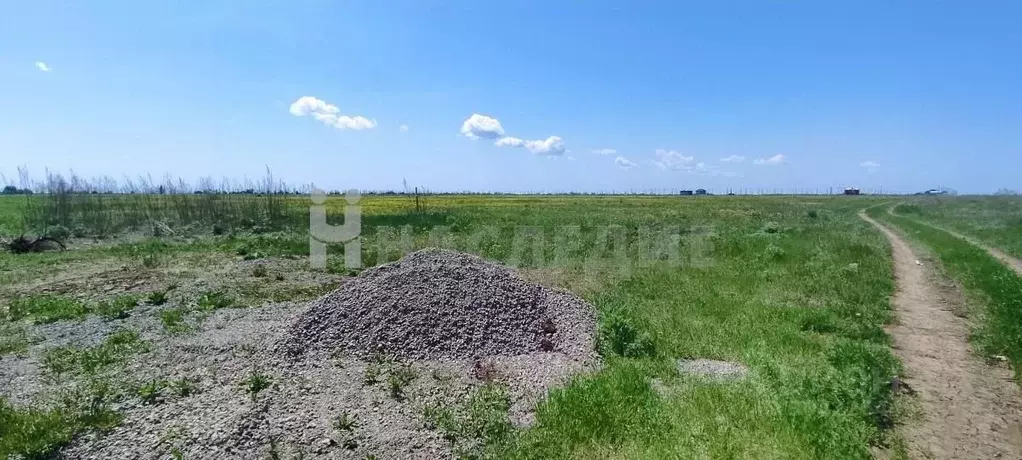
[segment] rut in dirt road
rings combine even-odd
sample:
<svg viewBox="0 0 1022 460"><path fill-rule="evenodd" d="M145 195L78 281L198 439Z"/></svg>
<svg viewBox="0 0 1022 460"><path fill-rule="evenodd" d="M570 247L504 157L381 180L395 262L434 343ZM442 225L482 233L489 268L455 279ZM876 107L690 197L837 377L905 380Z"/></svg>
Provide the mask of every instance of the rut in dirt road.
<svg viewBox="0 0 1022 460"><path fill-rule="evenodd" d="M937 226L921 220L913 219L913 221L949 234L957 238L964 240L973 245L985 251L993 257L997 259L1010 268L1022 278L1022 260L1013 257L1002 251L984 244L973 238L942 227ZM886 209L889 214L897 216L893 211L893 207Z"/></svg>
<svg viewBox="0 0 1022 460"><path fill-rule="evenodd" d="M903 363L906 375L901 379L917 392L922 419L913 421L902 429L910 458L963 459L1022 458L1022 409L1018 389L1009 370L988 365L971 353L968 341L969 326L963 319L954 315L945 297L931 279L932 273L916 263L917 259L908 244L892 231L860 212L860 217L880 230L891 243L897 289L892 303L898 321L887 330L893 339L896 353Z"/></svg>

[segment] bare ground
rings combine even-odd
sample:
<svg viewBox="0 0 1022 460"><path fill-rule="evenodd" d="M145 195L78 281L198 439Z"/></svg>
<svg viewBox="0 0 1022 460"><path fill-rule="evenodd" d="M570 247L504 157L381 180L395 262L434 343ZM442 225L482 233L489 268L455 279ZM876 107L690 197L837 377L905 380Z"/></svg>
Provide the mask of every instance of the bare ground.
<svg viewBox="0 0 1022 460"><path fill-rule="evenodd" d="M989 365L970 351L968 342L969 324L953 312L961 310L961 297L943 292L934 281L935 274L922 265L910 246L897 234L862 213L860 217L878 228L891 243L897 288L893 303L898 321L887 330L893 339L896 353L904 364L906 375L901 379L917 396L922 419L899 429L906 442L909 457L933 459L986 458L1022 458L1022 409L1018 386L1014 383L1009 369Z"/></svg>

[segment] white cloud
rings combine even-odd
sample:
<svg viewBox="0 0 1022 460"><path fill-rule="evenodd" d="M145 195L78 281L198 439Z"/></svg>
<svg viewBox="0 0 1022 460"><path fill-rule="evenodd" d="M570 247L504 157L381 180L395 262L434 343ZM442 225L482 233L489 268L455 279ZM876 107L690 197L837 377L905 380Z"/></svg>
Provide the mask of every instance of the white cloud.
<svg viewBox="0 0 1022 460"><path fill-rule="evenodd" d="M479 138L495 139L504 135L504 130L500 123L497 119L483 115L475 113L465 120L461 128L461 133L466 136L474 139Z"/></svg>
<svg viewBox="0 0 1022 460"><path fill-rule="evenodd" d="M593 154L602 155L613 155L617 153L616 149L604 148L602 149L597 149L592 151Z"/></svg>
<svg viewBox="0 0 1022 460"><path fill-rule="evenodd" d="M685 156L675 151L670 151L661 149L657 149L655 152L657 159L653 163L662 169L667 170L691 170L695 159L693 156Z"/></svg>
<svg viewBox="0 0 1022 460"><path fill-rule="evenodd" d="M730 156L723 158L720 159L721 162L736 163L740 163L744 162L745 158L744 156L734 155L730 155Z"/></svg>
<svg viewBox="0 0 1022 460"><path fill-rule="evenodd" d="M35 66L41 71L46 72L50 72L51 68L44 62L40 61L35 61Z"/></svg>
<svg viewBox="0 0 1022 460"><path fill-rule="evenodd" d="M784 163L785 159L785 156L781 154L776 155L766 159L762 158L759 158L754 161L754 164L761 165L778 165Z"/></svg>
<svg viewBox="0 0 1022 460"><path fill-rule="evenodd" d="M292 115L299 116L303 116L311 114L318 115L336 114L340 111L338 107L311 96L303 96L291 104L289 111Z"/></svg>
<svg viewBox="0 0 1022 460"><path fill-rule="evenodd" d="M524 140L510 136L504 137L496 141L495 145L499 147L512 147L516 148L523 147L527 149L531 152L538 155L559 156L564 154L568 151L561 138L557 136L551 136L544 140Z"/></svg>
<svg viewBox="0 0 1022 460"><path fill-rule="evenodd" d="M341 129L351 129L358 130L375 128L377 124L374 120L370 120L364 117L360 116L348 117L350 116L339 116L334 126Z"/></svg>
<svg viewBox="0 0 1022 460"><path fill-rule="evenodd" d="M409 130L410 129L408 125L403 124L401 125L400 125L399 129L401 133L407 133Z"/></svg>
<svg viewBox="0 0 1022 460"><path fill-rule="evenodd" d="M636 166L634 163L623 157L618 156L614 161L616 165L624 169L629 169Z"/></svg>
<svg viewBox="0 0 1022 460"><path fill-rule="evenodd" d="M289 112L295 116L305 116L310 115L318 121L339 129L349 129L358 130L375 128L377 125L376 121L360 116L356 116L340 115L340 109L336 106L314 97L310 96L303 96L290 105Z"/></svg>
<svg viewBox="0 0 1022 460"><path fill-rule="evenodd" d="M535 154L557 156L562 155L566 152L566 148L561 138L557 136L551 136L544 140L534 140L525 142L525 148Z"/></svg>
<svg viewBox="0 0 1022 460"><path fill-rule="evenodd" d="M526 142L521 139L513 137L504 137L495 142L495 145L499 147L523 147Z"/></svg>
<svg viewBox="0 0 1022 460"><path fill-rule="evenodd" d="M865 161L861 163L860 162L860 167L866 168L868 172L875 172L880 166L880 164L876 162L872 161Z"/></svg>

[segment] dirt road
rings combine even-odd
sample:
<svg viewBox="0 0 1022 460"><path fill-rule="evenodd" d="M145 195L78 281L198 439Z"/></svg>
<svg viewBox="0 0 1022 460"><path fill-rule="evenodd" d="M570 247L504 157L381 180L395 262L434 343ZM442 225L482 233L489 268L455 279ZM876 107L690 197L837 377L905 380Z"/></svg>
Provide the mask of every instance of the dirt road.
<svg viewBox="0 0 1022 460"><path fill-rule="evenodd" d="M897 289L892 304L898 320L887 330L893 339L896 353L905 365L905 375L900 378L916 393L922 417L900 428L906 441L910 458L957 459L1022 459L1022 406L1018 389L1008 369L988 365L971 352L968 341L969 325L951 312L955 302L961 302L961 297L955 293L942 292L933 279L934 274L921 265L909 245L898 235L861 212L860 217L878 228L891 243Z"/></svg>

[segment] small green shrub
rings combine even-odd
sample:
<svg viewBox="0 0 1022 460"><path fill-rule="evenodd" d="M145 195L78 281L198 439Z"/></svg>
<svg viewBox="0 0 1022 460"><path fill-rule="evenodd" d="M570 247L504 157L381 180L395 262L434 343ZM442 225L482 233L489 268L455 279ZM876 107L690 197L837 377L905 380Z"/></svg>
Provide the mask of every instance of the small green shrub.
<svg viewBox="0 0 1022 460"><path fill-rule="evenodd" d="M272 378L268 375L260 373L257 369L253 369L248 377L243 381L243 385L253 401L255 401L259 392L270 387L272 383Z"/></svg>
<svg viewBox="0 0 1022 460"><path fill-rule="evenodd" d="M128 255L140 263L143 267L151 269L159 267L163 262L163 257L167 250L168 245L158 239L151 239L145 242L132 245L128 248Z"/></svg>
<svg viewBox="0 0 1022 460"><path fill-rule="evenodd" d="M807 217L811 219L816 219L820 216L818 211L814 209L815 210L809 210L807 213Z"/></svg>
<svg viewBox="0 0 1022 460"><path fill-rule="evenodd" d="M68 238L72 233L68 228L62 225L55 225L48 228L46 232L45 231L46 236L59 240L64 240Z"/></svg>
<svg viewBox="0 0 1022 460"><path fill-rule="evenodd" d="M211 311L224 308L228 308L234 305L235 299L224 291L211 291L201 295L197 302L200 309L208 311Z"/></svg>
<svg viewBox="0 0 1022 460"><path fill-rule="evenodd" d="M165 304L168 300L167 291L154 291L149 293L146 297L146 302L151 305L157 306Z"/></svg>
<svg viewBox="0 0 1022 460"><path fill-rule="evenodd" d="M160 312L160 317L164 330L171 332L187 332L190 328L185 323L185 317L189 310L183 307L179 307L177 308L169 308Z"/></svg>
<svg viewBox="0 0 1022 460"><path fill-rule="evenodd" d="M382 371L379 364L375 363L369 363L365 369L363 381L365 385L374 385L379 382Z"/></svg>
<svg viewBox="0 0 1022 460"><path fill-rule="evenodd" d="M388 386L390 395L396 400L404 400L404 393L405 389L417 376L413 368L407 365L399 365L392 369L388 377Z"/></svg>
<svg viewBox="0 0 1022 460"><path fill-rule="evenodd" d="M345 433L353 431L358 425L357 418L349 413L350 412L345 411L335 418L333 425L338 432Z"/></svg>
<svg viewBox="0 0 1022 460"><path fill-rule="evenodd" d="M252 276L257 277L265 277L268 275L268 271L265 265L259 264L261 265L257 265L253 268L252 275Z"/></svg>
<svg viewBox="0 0 1022 460"><path fill-rule="evenodd" d="M168 387L165 381L155 379L141 385L136 389L135 393L141 400L143 404L150 405L154 405L159 403L164 390Z"/></svg>
<svg viewBox="0 0 1022 460"><path fill-rule="evenodd" d="M611 353L621 356L634 358L655 356L656 352L654 341L650 335L637 329L631 321L619 314L611 313L601 324L599 337L601 345L601 350L604 354Z"/></svg>
<svg viewBox="0 0 1022 460"><path fill-rule="evenodd" d="M197 392L196 391L195 382L187 377L182 377L182 378L175 380L170 383L170 388L173 392L175 394L180 397L187 397Z"/></svg>

